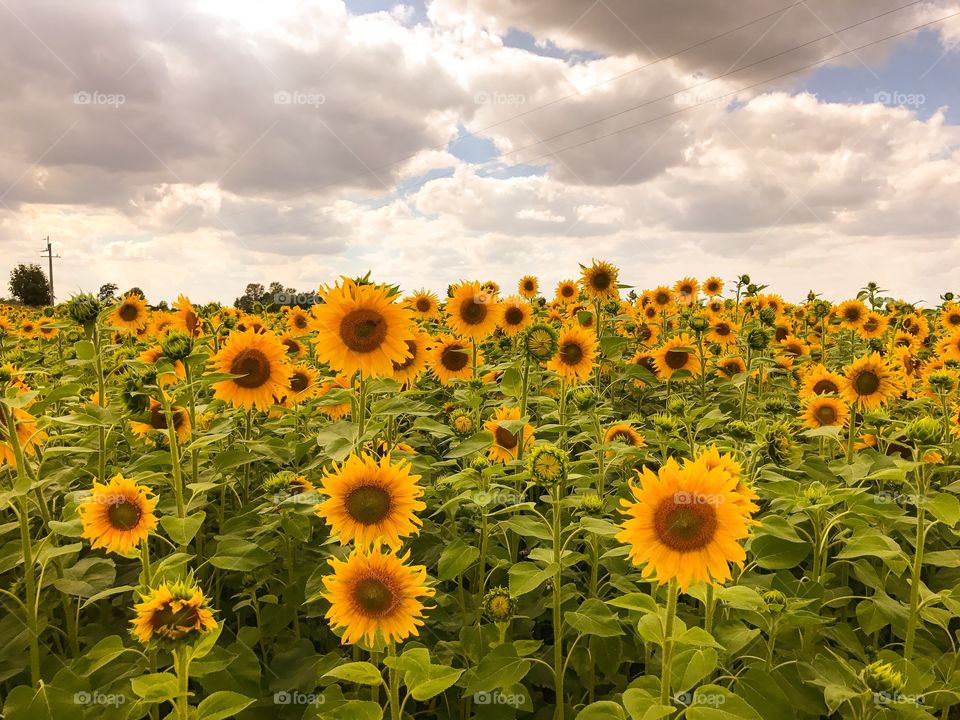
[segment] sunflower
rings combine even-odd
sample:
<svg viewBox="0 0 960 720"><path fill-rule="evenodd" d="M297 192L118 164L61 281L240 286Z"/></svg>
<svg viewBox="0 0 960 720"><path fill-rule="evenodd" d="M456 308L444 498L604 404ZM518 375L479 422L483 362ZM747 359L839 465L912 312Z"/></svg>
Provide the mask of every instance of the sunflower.
<svg viewBox="0 0 960 720"><path fill-rule="evenodd" d="M453 295L446 305L447 322L455 335L479 341L491 334L497 326L499 315L499 308L494 295L475 282L465 282L456 287Z"/></svg>
<svg viewBox="0 0 960 720"><path fill-rule="evenodd" d="M359 371L365 376L391 376L394 362L403 362L408 356L406 341L412 339L410 311L394 303L387 288L379 285L359 285L345 277L342 283L326 289L323 293L324 303L313 306L313 328L319 332L315 342L318 359L327 363L338 373L350 376Z"/></svg>
<svg viewBox="0 0 960 720"><path fill-rule="evenodd" d="M710 297L714 297L719 295L723 292L724 283L721 279L715 276L711 276L703 283L703 290L706 295Z"/></svg>
<svg viewBox="0 0 960 720"><path fill-rule="evenodd" d="M840 322L842 328L853 330L859 330L863 323L868 312L866 307L860 300L849 300L840 304L836 309L836 315Z"/></svg>
<svg viewBox="0 0 960 720"><path fill-rule="evenodd" d="M673 290L677 304L684 306L690 306L696 302L699 289L699 284L695 279L689 278L683 278L674 285Z"/></svg>
<svg viewBox="0 0 960 720"><path fill-rule="evenodd" d="M301 357L306 353L306 349L303 343L291 332L285 332L279 336L279 340L284 345L288 357L292 360Z"/></svg>
<svg viewBox="0 0 960 720"><path fill-rule="evenodd" d="M901 392L900 380L886 361L876 352L856 360L846 368L844 382L841 388L841 395L852 405L857 405L864 409L873 409L881 405Z"/></svg>
<svg viewBox="0 0 960 720"><path fill-rule="evenodd" d="M316 396L318 392L318 371L306 363L301 363L292 367L285 392L287 402L293 405L298 404Z"/></svg>
<svg viewBox="0 0 960 720"><path fill-rule="evenodd" d="M871 339L881 337L887 329L888 323L887 318L872 310L867 312L858 332L861 337L865 339Z"/></svg>
<svg viewBox="0 0 960 720"><path fill-rule="evenodd" d="M655 345L661 333L661 328L657 325L645 322L639 322L636 327L634 334L639 341L644 345L648 347Z"/></svg>
<svg viewBox="0 0 960 720"><path fill-rule="evenodd" d="M358 546L367 547L381 542L398 549L402 543L401 538L417 533L421 522L414 512L426 509L425 504L418 499L424 492L417 484L420 476L410 474L411 464L405 460L392 465L389 457L382 458L379 463L371 455L352 455L342 464L325 473L320 490L330 498L316 507L316 513L330 525L332 534L338 535L342 545L352 541Z"/></svg>
<svg viewBox="0 0 960 720"><path fill-rule="evenodd" d="M37 323L30 319L25 319L21 324L19 332L20 336L25 339L28 340L36 338L38 334Z"/></svg>
<svg viewBox="0 0 960 720"><path fill-rule="evenodd" d="M149 405L149 417L148 422L130 421L130 427L133 433L146 442L150 442L150 433L160 430L165 438L168 427L166 416L161 405L157 400L150 398ZM191 425L189 413L181 407L172 407L171 412L175 432L178 440L181 444L191 436Z"/></svg>
<svg viewBox="0 0 960 720"><path fill-rule="evenodd" d="M629 484L635 501L621 500L626 517L617 540L630 545L629 556L635 565L644 564L643 577L654 577L659 584L676 579L684 592L693 582L722 583L730 579L729 563L734 562L742 568L746 555L739 542L747 537L750 521L747 508L736 496L735 489L738 481L721 468L708 469L705 463L690 463L681 468L671 457L656 474L645 468L639 476L640 486Z"/></svg>
<svg viewBox="0 0 960 720"><path fill-rule="evenodd" d="M706 336L707 341L719 344L724 347L736 342L737 334L739 327L736 323L723 318L719 317L712 322L710 331Z"/></svg>
<svg viewBox="0 0 960 720"><path fill-rule="evenodd" d="M732 379L737 375L745 373L747 369L744 360L738 356L732 356L719 359L716 363L717 371L727 379Z"/></svg>
<svg viewBox="0 0 960 720"><path fill-rule="evenodd" d="M83 529L82 538L89 539L93 548L105 547L108 552L126 553L148 538L150 532L156 528L158 521L153 512L158 501L150 489L118 474L105 484L94 481L92 492L86 500L78 506L77 511L81 518Z"/></svg>
<svg viewBox="0 0 960 720"><path fill-rule="evenodd" d="M575 302L578 299L579 293L576 282L568 279L560 281L556 287L554 303L563 305Z"/></svg>
<svg viewBox="0 0 960 720"><path fill-rule="evenodd" d="M179 641L193 633L204 634L218 627L208 606L202 590L191 582L177 582L170 584L164 583L141 596L143 601L135 606L137 615L132 621L134 633L141 642L146 644L155 638L167 641Z"/></svg>
<svg viewBox="0 0 960 720"><path fill-rule="evenodd" d="M393 379L411 386L426 368L429 357L430 337L424 333L416 331L411 339L406 341L409 357L401 362L393 362Z"/></svg>
<svg viewBox="0 0 960 720"><path fill-rule="evenodd" d="M243 314L239 319L235 328L240 332L244 332L251 331L258 334L266 333L269 329L265 320L258 315L248 314Z"/></svg>
<svg viewBox="0 0 960 720"><path fill-rule="evenodd" d="M829 426L845 426L849 419L849 412L846 404L836 396L830 395L817 395L808 399L804 410L800 416L807 426L814 428Z"/></svg>
<svg viewBox="0 0 960 720"><path fill-rule="evenodd" d="M153 312L149 327L149 334L155 338L160 338L165 335L168 331L176 327L175 318L174 313L164 312Z"/></svg>
<svg viewBox="0 0 960 720"><path fill-rule="evenodd" d="M418 626L422 626L425 607L420 598L433 596L435 591L426 586L426 567L405 564L410 552L398 558L394 553L382 553L378 547L369 554L357 547L345 561L329 559L334 574L324 577L325 591L322 596L332 604L325 616L334 628L344 627L342 644L352 644L364 639L370 647L375 644L378 632L386 643L401 641L411 635L418 636Z"/></svg>
<svg viewBox="0 0 960 720"><path fill-rule="evenodd" d="M23 453L27 455L33 455L38 447L44 443L48 437L46 433L38 429L35 417L26 411L19 408L13 408L13 417L15 421L17 439ZM0 404L0 466L6 463L15 469L17 465L16 454L9 433L7 412L9 412L9 407Z"/></svg>
<svg viewBox="0 0 960 720"><path fill-rule="evenodd" d="M696 343L691 337L686 334L682 334L669 339L653 353L658 371L658 377L664 380L671 380L676 373L685 370L694 376L698 376L702 370L700 359L693 350Z"/></svg>
<svg viewBox="0 0 960 720"><path fill-rule="evenodd" d="M430 319L439 317L439 302L436 294L425 289L421 289L404 299L406 304L417 318L422 319Z"/></svg>
<svg viewBox="0 0 960 720"><path fill-rule="evenodd" d="M760 509L756 502L759 498L755 491L742 478L742 466L731 453L721 453L715 443L708 448L702 449L697 455L693 462L703 464L708 471L717 468L738 482L734 490L735 500L741 504L749 514L755 513ZM685 465L691 461L685 461Z"/></svg>
<svg viewBox="0 0 960 720"><path fill-rule="evenodd" d="M817 364L809 369L803 377L802 385L799 392L800 397L808 397L827 394L840 394L844 381L843 377L838 373L828 370L823 364Z"/></svg>
<svg viewBox="0 0 960 720"><path fill-rule="evenodd" d="M942 361L956 360L960 360L960 331L956 331L947 337L938 342L937 347L938 355Z"/></svg>
<svg viewBox="0 0 960 720"><path fill-rule="evenodd" d="M605 432L603 442L606 443L621 443L633 447L643 447L646 445L645 438L639 433L628 423L618 423L609 427Z"/></svg>
<svg viewBox="0 0 960 720"><path fill-rule="evenodd" d="M707 314L716 316L724 312L725 308L725 304L722 299L715 297L708 300L704 305L704 309Z"/></svg>
<svg viewBox="0 0 960 720"><path fill-rule="evenodd" d="M618 279L619 270L611 264L604 261L593 260L590 267L581 266L582 270L580 284L585 293L594 300L601 300L619 299Z"/></svg>
<svg viewBox="0 0 960 720"><path fill-rule="evenodd" d="M321 401L317 407L320 413L332 419L339 419L344 417L352 411L352 403L349 398L344 401L337 401L331 398L325 397L332 391L336 390L351 389L350 377L339 375L332 379L329 379L321 383L317 391L317 396Z"/></svg>
<svg viewBox="0 0 960 720"><path fill-rule="evenodd" d="M287 326L291 333L298 336L308 331L310 322L310 315L300 307L293 306L284 308L285 320Z"/></svg>
<svg viewBox="0 0 960 720"><path fill-rule="evenodd" d="M508 408L502 407L496 410L494 417L485 424L485 429L493 433L493 439L488 452L488 458L492 461L505 464L517 458L521 441L518 435L522 435L522 443L525 451L533 440L534 428L529 423L525 423L521 431L513 432L503 427L502 422L519 420L521 416L519 407Z"/></svg>
<svg viewBox="0 0 960 720"><path fill-rule="evenodd" d="M900 325L904 331L915 338L919 342L923 342L929 334L929 324L926 319L920 314L915 312L904 316L901 320Z"/></svg>
<svg viewBox="0 0 960 720"><path fill-rule="evenodd" d="M188 298L181 294L174 304L176 311L173 318L173 322L176 327L182 329L190 335L196 337L200 335L201 325L199 316Z"/></svg>
<svg viewBox="0 0 960 720"><path fill-rule="evenodd" d="M560 374L567 383L574 383L578 380L587 381L594 366L594 361L597 355L597 346L595 333L588 332L578 327L567 327L559 336L557 353L547 364L547 368Z"/></svg>
<svg viewBox="0 0 960 720"><path fill-rule="evenodd" d="M510 297L503 301L501 305L499 324L507 336L514 336L531 324L533 311L529 303L518 297Z"/></svg>
<svg viewBox="0 0 960 720"><path fill-rule="evenodd" d="M266 410L273 405L273 397L283 395L289 379L290 369L285 360L286 348L273 333L260 334L251 329L244 332L234 332L229 335L224 346L211 360L216 371L238 376L234 378L213 384L215 397L238 407Z"/></svg>
<svg viewBox="0 0 960 720"><path fill-rule="evenodd" d="M518 293L524 298L531 299L536 297L539 289L538 279L534 276L530 275L525 275L520 280L518 284Z"/></svg>
<svg viewBox="0 0 960 720"><path fill-rule="evenodd" d="M938 317L938 324L946 331L951 333L960 329L960 304L953 302L945 303Z"/></svg>
<svg viewBox="0 0 960 720"><path fill-rule="evenodd" d="M134 292L125 296L109 317L109 322L112 326L130 331L134 331L146 327L149 322L148 309L143 299Z"/></svg>
<svg viewBox="0 0 960 720"><path fill-rule="evenodd" d="M471 346L467 341L456 339L448 335L442 335L434 340L432 349L429 354L431 368L443 384L447 384L454 379L469 379L473 375L474 368L471 361ZM477 363L483 362L478 350L477 355Z"/></svg>
<svg viewBox="0 0 960 720"><path fill-rule="evenodd" d="M59 335L60 330L55 324L56 321L52 318L42 318L38 320L36 329L38 337L49 341L54 339Z"/></svg>
<svg viewBox="0 0 960 720"><path fill-rule="evenodd" d="M809 354L810 350L809 346L801 340L793 335L786 335L779 343L783 354L789 357L794 358Z"/></svg>
<svg viewBox="0 0 960 720"><path fill-rule="evenodd" d="M179 379L184 379L186 375L186 370L182 362L178 360L172 363L173 369L173 373L166 373L158 374L157 379L159 385L163 386ZM145 350L138 355L137 359L142 362L155 365L161 360L170 360L164 356L162 347L158 346L154 346Z"/></svg>

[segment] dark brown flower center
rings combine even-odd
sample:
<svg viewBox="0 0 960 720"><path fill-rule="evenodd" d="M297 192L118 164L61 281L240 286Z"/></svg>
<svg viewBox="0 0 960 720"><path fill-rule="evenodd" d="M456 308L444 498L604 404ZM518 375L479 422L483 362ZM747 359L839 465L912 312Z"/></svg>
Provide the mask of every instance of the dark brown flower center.
<svg viewBox="0 0 960 720"><path fill-rule="evenodd" d="M858 395L867 396L874 394L879 389L880 383L880 379L877 374L869 370L865 370L858 374L854 382L855 389Z"/></svg>
<svg viewBox="0 0 960 720"><path fill-rule="evenodd" d="M136 320L139 316L139 309L135 304L125 303L119 308L119 317L126 322L131 322Z"/></svg>
<svg viewBox="0 0 960 720"><path fill-rule="evenodd" d="M386 338L388 326L384 318L379 312L367 309L359 309L349 312L341 321L339 331L343 342L352 352L367 353L378 349Z"/></svg>
<svg viewBox="0 0 960 720"><path fill-rule="evenodd" d="M446 370L453 372L457 372L462 370L468 365L469 359L462 345L456 344L452 344L443 349L441 356L441 363Z"/></svg>
<svg viewBox="0 0 960 720"><path fill-rule="evenodd" d="M566 284L561 289L561 295L566 298L573 297L575 289L572 285Z"/></svg>
<svg viewBox="0 0 960 720"><path fill-rule="evenodd" d="M357 488L350 492L345 501L346 509L353 520L363 525L369 525L379 523L389 514L391 506L391 495L383 488L378 486L366 485Z"/></svg>
<svg viewBox="0 0 960 720"><path fill-rule="evenodd" d="M612 279L609 273L603 270L598 270L592 275L591 282L593 287L598 290L605 290L609 288L612 283Z"/></svg>
<svg viewBox="0 0 960 720"><path fill-rule="evenodd" d="M281 341L286 348L289 355L297 355L300 351L300 345L296 341L291 338L286 338Z"/></svg>
<svg viewBox="0 0 960 720"><path fill-rule="evenodd" d="M829 379L821 379L814 384L813 388L813 392L818 395L830 393L837 394L840 390L833 381Z"/></svg>
<svg viewBox="0 0 960 720"><path fill-rule="evenodd" d="M822 425L831 425L835 423L837 419L837 412L831 405L820 405L815 411L815 415L818 421Z"/></svg>
<svg viewBox="0 0 960 720"><path fill-rule="evenodd" d="M358 607L367 615L378 617L388 614L395 606L398 600L390 586L378 577L367 577L356 583L353 593L353 599Z"/></svg>
<svg viewBox="0 0 960 720"><path fill-rule="evenodd" d="M565 364L574 366L580 363L584 357L584 351L578 342L567 342L561 346L559 354L561 361Z"/></svg>
<svg viewBox="0 0 960 720"><path fill-rule="evenodd" d="M718 525L716 512L712 505L699 498L692 497L680 499L674 497L663 500L654 513L654 529L659 541L673 550L681 552L689 552L703 549L712 541Z"/></svg>
<svg viewBox="0 0 960 720"><path fill-rule="evenodd" d="M524 319L524 314L521 308L511 306L505 311L504 316L505 322L509 325L518 325L522 323Z"/></svg>
<svg viewBox="0 0 960 720"><path fill-rule="evenodd" d="M417 346L415 342L411 340L406 340L406 346L409 352L410 356L401 362L400 363L393 361L393 367L394 371L401 371L406 369L412 365L417 358Z"/></svg>
<svg viewBox="0 0 960 720"><path fill-rule="evenodd" d="M294 317L293 323L296 328L301 330L306 328L308 323L306 316L301 314L299 314Z"/></svg>
<svg viewBox="0 0 960 720"><path fill-rule="evenodd" d="M271 362L260 349L250 348L239 352L232 362L229 370L231 374L241 376L234 379L233 382L242 388L249 389L259 388L266 384L271 375Z"/></svg>
<svg viewBox="0 0 960 720"><path fill-rule="evenodd" d="M687 364L688 358L688 353L682 351L672 350L668 350L664 357L666 365L673 370L677 370L682 368Z"/></svg>
<svg viewBox="0 0 960 720"><path fill-rule="evenodd" d="M177 628L190 628L197 623L198 617L196 608L188 605L182 606L176 613L169 602L160 609L155 611L151 619L151 624L155 632L176 638L181 636L184 631Z"/></svg>
<svg viewBox="0 0 960 720"><path fill-rule="evenodd" d="M419 298L416 302L415 307L419 312L424 313L430 311L431 307L431 301L427 298Z"/></svg>
<svg viewBox="0 0 960 720"><path fill-rule="evenodd" d="M460 307L460 315L462 320L469 325L474 325L482 323L486 318L488 311L487 305L474 296L465 300Z"/></svg>
<svg viewBox="0 0 960 720"><path fill-rule="evenodd" d="M291 390L298 393L302 392L308 388L310 384L310 379L307 374L296 370L291 377L289 384Z"/></svg>
<svg viewBox="0 0 960 720"><path fill-rule="evenodd" d="M126 499L110 504L107 510L107 515L110 523L113 527L124 531L128 531L137 527L141 518L143 513L137 504Z"/></svg>

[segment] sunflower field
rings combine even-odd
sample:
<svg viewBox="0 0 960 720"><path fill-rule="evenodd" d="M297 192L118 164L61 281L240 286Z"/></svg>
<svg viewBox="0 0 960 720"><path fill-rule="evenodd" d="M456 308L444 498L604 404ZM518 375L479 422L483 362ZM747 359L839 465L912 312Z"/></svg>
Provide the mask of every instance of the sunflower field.
<svg viewBox="0 0 960 720"><path fill-rule="evenodd" d="M321 287L312 305L254 308L254 314L180 297L171 311L151 307L136 293L108 306L84 293L52 308L0 307L0 702L3 720L172 718L178 720L475 718L761 720L800 718L960 718L960 306L948 292L937 307L911 306L873 285L839 305L813 294L794 305L745 276L633 289L611 263L595 260L553 289L526 275L512 292L488 282L463 281L437 294L346 276Z"/></svg>

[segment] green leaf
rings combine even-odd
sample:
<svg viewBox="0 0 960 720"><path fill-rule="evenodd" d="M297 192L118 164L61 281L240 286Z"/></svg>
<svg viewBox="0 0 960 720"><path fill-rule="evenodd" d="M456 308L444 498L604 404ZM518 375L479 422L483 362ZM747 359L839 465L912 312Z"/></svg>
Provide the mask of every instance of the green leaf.
<svg viewBox="0 0 960 720"><path fill-rule="evenodd" d="M552 563L543 569L531 562L521 562L512 566L508 571L509 589L512 596L519 597L539 587L556 572L556 564Z"/></svg>
<svg viewBox="0 0 960 720"><path fill-rule="evenodd" d="M184 546L189 544L200 529L206 516L203 511L186 516L182 519L169 515L165 515L160 518L160 524L172 541L177 544Z"/></svg>
<svg viewBox="0 0 960 720"><path fill-rule="evenodd" d="M700 687L685 700L689 699L689 706L684 716L690 720L764 720L753 707L726 688L716 685L706 685Z"/></svg>
<svg viewBox="0 0 960 720"><path fill-rule="evenodd" d="M892 539L885 535L879 534L871 531L867 534L856 535L845 542L837 557L843 559L865 557L872 557L880 559L892 570L898 574L903 572L909 564L908 559L898 544Z"/></svg>
<svg viewBox="0 0 960 720"><path fill-rule="evenodd" d="M506 687L517 683L528 673L532 661L519 657L512 643L506 643L496 647L483 658L478 666L470 671L465 693L467 695Z"/></svg>
<svg viewBox="0 0 960 720"><path fill-rule="evenodd" d="M219 541L216 554L210 559L210 563L220 569L236 571L249 571L269 563L273 560L273 555L251 542L237 538L230 538Z"/></svg>
<svg viewBox="0 0 960 720"><path fill-rule="evenodd" d="M605 700L592 703L583 708L576 716L576 720L626 720L626 715L624 709L618 704L611 701Z"/></svg>
<svg viewBox="0 0 960 720"><path fill-rule="evenodd" d="M458 538L443 550L439 559L437 576L439 580L448 580L458 576L473 564L479 557L479 549L470 545Z"/></svg>
<svg viewBox="0 0 960 720"><path fill-rule="evenodd" d="M932 514L936 519L950 528L955 527L960 520L960 500L955 495L945 492L940 492L926 498L924 502L924 508Z"/></svg>
<svg viewBox="0 0 960 720"><path fill-rule="evenodd" d="M238 693L230 691L218 691L211 694L200 703L197 709L197 720L222 720L233 717L254 702L254 700Z"/></svg>
<svg viewBox="0 0 960 720"><path fill-rule="evenodd" d="M410 671L405 674L404 682L414 699L418 701L425 701L443 692L456 683L464 672L464 670L445 666L430 665L426 672L418 671Z"/></svg>
<svg viewBox="0 0 960 720"><path fill-rule="evenodd" d="M765 569L789 569L797 566L809 555L811 548L811 544L804 541L797 543L770 535L758 535L750 541L749 549L753 554L757 565Z"/></svg>
<svg viewBox="0 0 960 720"><path fill-rule="evenodd" d="M479 451L486 450L491 444L493 440L493 436L491 432L485 430L477 433L459 443L443 457L452 459L465 457Z"/></svg>
<svg viewBox="0 0 960 720"><path fill-rule="evenodd" d="M336 667L326 673L324 676L364 685L376 685L383 682L380 670L369 662L350 662Z"/></svg>
<svg viewBox="0 0 960 720"><path fill-rule="evenodd" d="M145 701L152 703L166 702L174 699L179 695L177 678L173 673L165 672L163 673L152 673L131 679L131 685L134 693Z"/></svg>
<svg viewBox="0 0 960 720"><path fill-rule="evenodd" d="M595 598L587 599L576 611L567 611L564 616L568 624L583 635L594 635L602 637L613 637L622 635L622 630L618 619L603 602Z"/></svg>

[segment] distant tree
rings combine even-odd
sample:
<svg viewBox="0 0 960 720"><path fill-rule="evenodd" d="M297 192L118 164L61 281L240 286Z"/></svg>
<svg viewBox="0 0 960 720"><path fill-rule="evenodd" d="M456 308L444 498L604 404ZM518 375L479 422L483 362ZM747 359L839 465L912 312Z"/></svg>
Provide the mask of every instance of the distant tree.
<svg viewBox="0 0 960 720"><path fill-rule="evenodd" d="M239 309L245 312L253 312L253 308L256 303L260 303L264 301L267 293L263 285L259 283L251 283L247 285L243 296L239 297L235 300L234 306Z"/></svg>
<svg viewBox="0 0 960 720"><path fill-rule="evenodd" d="M50 287L46 276L40 266L35 264L21 264L12 269L8 286L13 298L19 300L22 304L35 307L51 304Z"/></svg>
<svg viewBox="0 0 960 720"><path fill-rule="evenodd" d="M118 290L118 285L114 283L107 283L100 286L97 296L98 300L103 303L111 303L116 301L116 294Z"/></svg>
<svg viewBox="0 0 960 720"><path fill-rule="evenodd" d="M135 286L128 290L125 294L125 296L136 295L145 301L146 299L145 293L139 287Z"/></svg>

